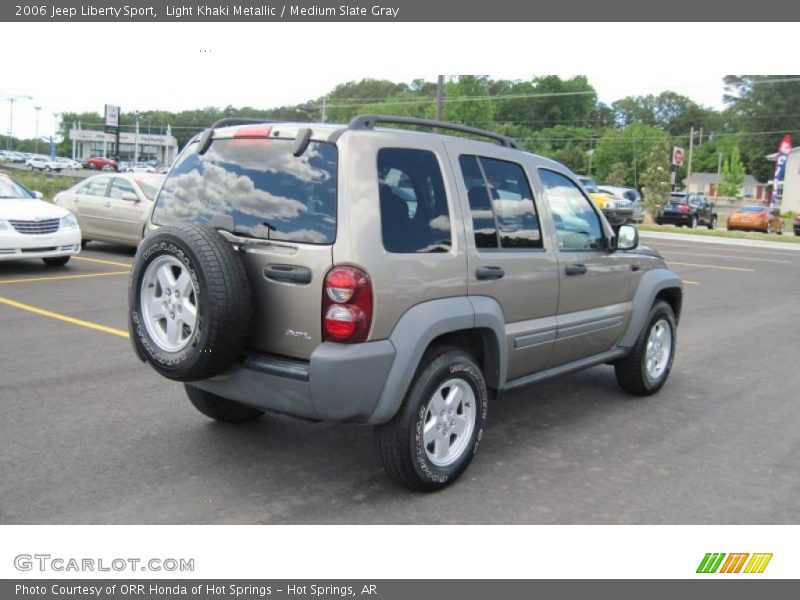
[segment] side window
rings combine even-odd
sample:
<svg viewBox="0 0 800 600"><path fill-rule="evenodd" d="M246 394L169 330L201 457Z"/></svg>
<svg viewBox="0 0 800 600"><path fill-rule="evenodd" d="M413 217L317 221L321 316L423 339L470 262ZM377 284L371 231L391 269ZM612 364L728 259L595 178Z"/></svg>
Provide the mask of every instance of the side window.
<svg viewBox="0 0 800 600"><path fill-rule="evenodd" d="M451 224L446 194L439 164L434 154L430 151L396 148L385 148L378 151L378 173L382 236L384 247L390 253L415 253L448 252L452 246Z"/></svg>
<svg viewBox="0 0 800 600"><path fill-rule="evenodd" d="M605 248L605 240L601 223L597 214L593 209L589 200L572 181L563 175L552 171L541 169L539 173L553 217L560 250L599 250Z"/></svg>
<svg viewBox="0 0 800 600"><path fill-rule="evenodd" d="M543 244L539 222L533 199L533 195L522 167L516 163L484 157L461 155L459 159L467 190L472 216L476 247L481 248L542 248Z"/></svg>
<svg viewBox="0 0 800 600"><path fill-rule="evenodd" d="M475 244L477 248L499 248L499 243L495 219L489 195L482 172L475 156L461 155L459 160L468 195L475 238Z"/></svg>
<svg viewBox="0 0 800 600"><path fill-rule="evenodd" d="M106 196L109 179L108 177L101 177L91 181L88 186L88 187L84 193L88 195L99 196Z"/></svg>
<svg viewBox="0 0 800 600"><path fill-rule="evenodd" d="M121 178L117 177L113 179L111 188L109 194L111 198L120 198L125 193L131 193L136 195L135 189L133 187L129 182Z"/></svg>

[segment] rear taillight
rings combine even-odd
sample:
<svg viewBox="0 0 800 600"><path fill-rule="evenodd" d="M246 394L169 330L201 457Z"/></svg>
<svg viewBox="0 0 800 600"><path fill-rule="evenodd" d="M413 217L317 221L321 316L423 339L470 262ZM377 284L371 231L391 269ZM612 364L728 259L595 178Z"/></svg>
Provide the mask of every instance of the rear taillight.
<svg viewBox="0 0 800 600"><path fill-rule="evenodd" d="M373 305L371 282L368 275L357 267L339 266L330 270L325 278L322 302L323 340L344 343L356 343L365 341L371 325Z"/></svg>
<svg viewBox="0 0 800 600"><path fill-rule="evenodd" d="M687 205L678 205L678 211L681 212L685 213L690 212L690 207Z"/></svg>

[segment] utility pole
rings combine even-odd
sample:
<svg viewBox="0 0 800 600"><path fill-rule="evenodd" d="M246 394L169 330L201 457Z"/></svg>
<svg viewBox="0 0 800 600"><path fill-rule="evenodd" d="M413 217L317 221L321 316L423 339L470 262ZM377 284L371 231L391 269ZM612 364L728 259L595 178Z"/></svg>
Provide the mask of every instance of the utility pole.
<svg viewBox="0 0 800 600"><path fill-rule="evenodd" d="M26 95L19 95L6 98L9 102L10 106L9 115L9 124L7 144L7 149L12 151L13 127L13 108L14 102L18 100L23 99L33 100L32 96Z"/></svg>
<svg viewBox="0 0 800 600"><path fill-rule="evenodd" d="M444 91L444 75L438 75L437 80L437 89L435 109L435 120L441 120L441 116L443 103Z"/></svg>
<svg viewBox="0 0 800 600"><path fill-rule="evenodd" d="M327 108L327 97L323 97L322 107L321 118L321 122L324 123L326 122Z"/></svg>
<svg viewBox="0 0 800 600"><path fill-rule="evenodd" d="M690 136L689 151L687 171L687 181L691 177L692 171L693 146L694 144L694 127L692 126L690 130Z"/></svg>
<svg viewBox="0 0 800 600"><path fill-rule="evenodd" d="M39 135L39 115L42 108L41 106L33 106L36 112L35 131L35 153L39 154L38 153Z"/></svg>

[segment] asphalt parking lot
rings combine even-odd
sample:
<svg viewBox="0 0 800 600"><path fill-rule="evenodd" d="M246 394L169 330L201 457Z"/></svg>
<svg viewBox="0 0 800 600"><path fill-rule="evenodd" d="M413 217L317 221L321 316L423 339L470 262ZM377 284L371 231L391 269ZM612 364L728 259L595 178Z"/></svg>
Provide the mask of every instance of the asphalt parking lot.
<svg viewBox="0 0 800 600"><path fill-rule="evenodd" d="M676 365L662 393L647 399L628 397L617 387L612 368L605 366L503 395L490 406L489 423L481 450L465 476L454 486L434 495L411 494L390 482L383 473L368 426L319 424L273 415L243 427L213 423L191 407L180 384L165 380L135 358L125 333L127 277L133 250L95 243L62 269L45 269L40 261L0 263L0 338L3 347L0 390L0 524L141 523L258 523L711 524L787 524L800 522L800 431L797 317L800 298L800 251L649 239L686 283Z"/></svg>

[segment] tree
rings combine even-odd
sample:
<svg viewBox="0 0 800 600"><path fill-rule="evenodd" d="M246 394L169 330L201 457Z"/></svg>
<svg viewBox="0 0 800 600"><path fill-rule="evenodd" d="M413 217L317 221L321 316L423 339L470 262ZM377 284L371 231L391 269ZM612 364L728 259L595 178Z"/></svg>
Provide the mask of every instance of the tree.
<svg viewBox="0 0 800 600"><path fill-rule="evenodd" d="M670 197L671 185L669 180L671 144L667 138L655 142L645 160L645 169L641 176L641 181L644 194L644 207L652 213L658 208L664 205Z"/></svg>
<svg viewBox="0 0 800 600"><path fill-rule="evenodd" d="M605 180L609 185L623 186L627 185L625 165L621 162L617 162L612 165L611 170Z"/></svg>
<svg viewBox="0 0 800 600"><path fill-rule="evenodd" d="M620 163L626 166L626 182L634 187L638 187L640 183L639 176L646 166L645 159L657 141L667 139L667 133L663 130L638 123L634 123L622 130L608 130L599 140L592 157L593 167L599 181L607 180L613 164Z"/></svg>
<svg viewBox="0 0 800 600"><path fill-rule="evenodd" d="M746 175L745 168L740 159L739 151L738 147L734 147L730 156L722 165L722 175L719 188L719 192L722 196L735 197L741 197L742 193L742 189Z"/></svg>
<svg viewBox="0 0 800 600"><path fill-rule="evenodd" d="M443 120L479 128L490 129L494 126L494 115L495 105L489 97L488 78L481 76L465 75L459 77L457 81L450 81L445 84L445 101L443 106L442 115Z"/></svg>
<svg viewBox="0 0 800 600"><path fill-rule="evenodd" d="M761 181L768 181L773 176L774 164L765 157L775 152L781 139L786 133L797 130L800 101L800 79L796 76L784 76L732 75L725 77L726 94L723 99L728 107L726 113L733 128L744 136L740 145L741 155L747 171Z"/></svg>

